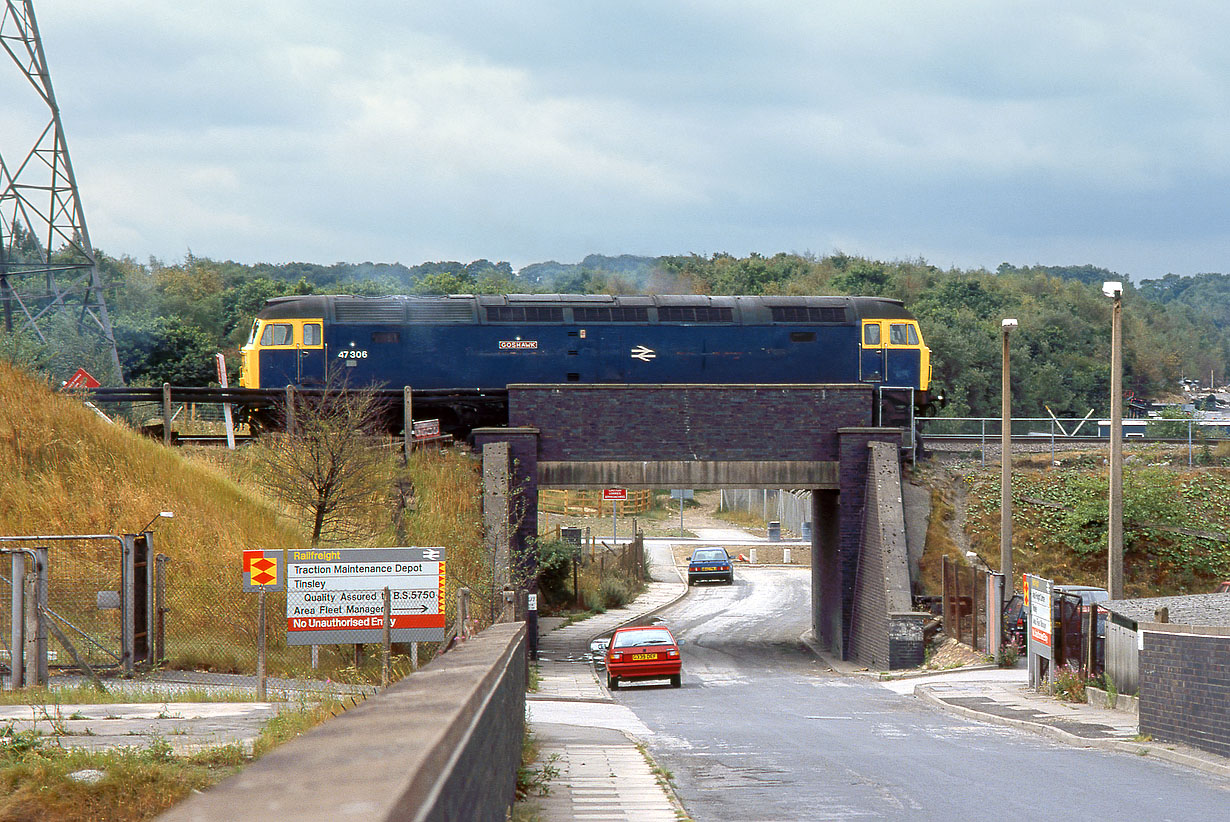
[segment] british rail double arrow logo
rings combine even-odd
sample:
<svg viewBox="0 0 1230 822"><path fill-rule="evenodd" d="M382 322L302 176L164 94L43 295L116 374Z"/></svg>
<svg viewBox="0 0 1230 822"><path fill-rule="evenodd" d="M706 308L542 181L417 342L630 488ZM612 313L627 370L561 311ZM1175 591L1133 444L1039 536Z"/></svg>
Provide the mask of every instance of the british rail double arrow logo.
<svg viewBox="0 0 1230 822"><path fill-rule="evenodd" d="M643 345L639 345L636 347L631 349L631 357L640 360L644 362L648 362L657 356L654 350Z"/></svg>

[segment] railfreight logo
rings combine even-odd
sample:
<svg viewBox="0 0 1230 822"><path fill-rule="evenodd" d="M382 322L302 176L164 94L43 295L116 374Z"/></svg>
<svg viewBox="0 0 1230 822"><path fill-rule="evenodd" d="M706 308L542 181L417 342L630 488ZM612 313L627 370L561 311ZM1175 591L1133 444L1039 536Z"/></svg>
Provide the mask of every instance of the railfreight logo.
<svg viewBox="0 0 1230 822"><path fill-rule="evenodd" d="M500 340L498 346L500 350L526 350L538 348L538 340Z"/></svg>

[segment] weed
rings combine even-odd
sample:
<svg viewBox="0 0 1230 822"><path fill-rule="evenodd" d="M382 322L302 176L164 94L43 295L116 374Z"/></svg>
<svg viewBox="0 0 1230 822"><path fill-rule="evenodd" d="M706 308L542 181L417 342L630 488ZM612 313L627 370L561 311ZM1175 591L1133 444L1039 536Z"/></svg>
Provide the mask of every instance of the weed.
<svg viewBox="0 0 1230 822"><path fill-rule="evenodd" d="M1085 687L1085 680L1081 675L1079 671L1068 666L1061 666L1055 670L1054 680L1051 686L1051 694L1062 701L1077 703L1082 703L1086 702Z"/></svg>
<svg viewBox="0 0 1230 822"><path fill-rule="evenodd" d="M518 768L516 783L516 794L519 800L531 795L546 796L550 794L550 782L559 777L560 771L555 763L559 761L560 755L553 752L541 765L536 765L539 755L538 741L531 731L527 728L523 736L521 762Z"/></svg>
<svg viewBox="0 0 1230 822"><path fill-rule="evenodd" d="M527 692L537 692L540 686L541 678L539 665L535 662L530 665L528 669L527 688Z"/></svg>
<svg viewBox="0 0 1230 822"><path fill-rule="evenodd" d="M994 661L1001 668L1014 668L1020 657L1020 650L1019 646L1011 642L1004 642L1000 647Z"/></svg>

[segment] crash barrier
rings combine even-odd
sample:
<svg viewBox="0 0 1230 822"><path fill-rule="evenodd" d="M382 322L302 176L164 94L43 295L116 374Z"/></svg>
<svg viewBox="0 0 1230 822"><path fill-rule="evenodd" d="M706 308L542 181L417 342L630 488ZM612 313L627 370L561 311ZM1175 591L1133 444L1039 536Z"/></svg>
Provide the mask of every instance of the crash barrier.
<svg viewBox="0 0 1230 822"><path fill-rule="evenodd" d="M1152 735L1155 740L1185 744L1226 757L1230 755L1230 714L1226 710L1226 694L1230 692L1230 628L1188 626L1170 623L1142 623L1137 627L1141 633L1139 711L1140 733Z"/></svg>
<svg viewBox="0 0 1230 822"><path fill-rule="evenodd" d="M525 623L493 625L415 674L262 757L240 773L157 817L162 822L232 822L237 819L295 821L349 819L382 820L467 820L503 822L513 802L523 739L527 674Z"/></svg>
<svg viewBox="0 0 1230 822"><path fill-rule="evenodd" d="M599 490L539 489L539 510L545 512L573 516L595 516L628 515L645 512L653 508L653 491L646 489L626 489L626 500L613 501L604 499L604 492Z"/></svg>

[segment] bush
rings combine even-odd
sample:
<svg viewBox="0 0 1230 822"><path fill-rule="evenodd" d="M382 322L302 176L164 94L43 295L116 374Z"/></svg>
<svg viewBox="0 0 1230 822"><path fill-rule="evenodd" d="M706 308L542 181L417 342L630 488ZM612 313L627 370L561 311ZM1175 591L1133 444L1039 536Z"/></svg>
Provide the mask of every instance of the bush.
<svg viewBox="0 0 1230 822"><path fill-rule="evenodd" d="M606 576L601 581L599 588L599 597L605 609L620 607L627 603L632 597L632 589L628 582L617 576Z"/></svg>
<svg viewBox="0 0 1230 822"><path fill-rule="evenodd" d="M571 575L573 558L577 549L574 544L560 540L552 540L538 544L538 592L543 601L540 607L547 609L557 608L570 602L572 597L572 582Z"/></svg>

